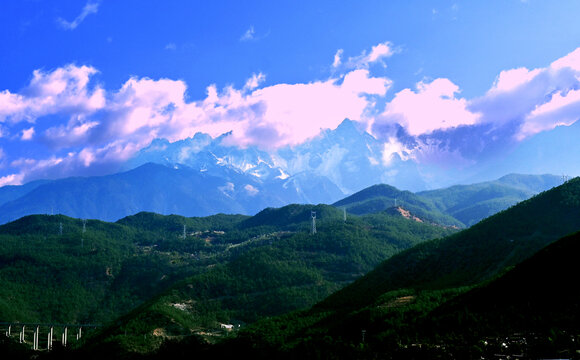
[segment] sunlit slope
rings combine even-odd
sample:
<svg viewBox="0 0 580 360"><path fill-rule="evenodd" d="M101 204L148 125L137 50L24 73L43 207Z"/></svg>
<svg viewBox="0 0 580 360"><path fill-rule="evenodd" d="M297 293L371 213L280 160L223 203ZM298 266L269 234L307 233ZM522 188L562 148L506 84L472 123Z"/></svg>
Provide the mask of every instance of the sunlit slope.
<svg viewBox="0 0 580 360"><path fill-rule="evenodd" d="M324 301L320 306L333 308L348 307L359 307L371 303L382 293L401 288L414 288L437 289L478 283L502 272L505 268L519 263L553 241L580 228L580 179L576 178L560 186L521 203L484 220L470 228L447 238L426 242L387 260L367 275Z"/></svg>
<svg viewBox="0 0 580 360"><path fill-rule="evenodd" d="M427 240L451 234L454 230L384 214L378 214L361 217L349 215L344 223L343 212L331 206L290 205L279 209L266 209L254 217L243 220L236 228L216 233L199 234L214 247L224 247L224 252L214 254L212 263L204 271L183 280L117 322L102 334L100 341L120 344L127 349L151 349L167 338L195 334L220 333L220 324L247 324L266 317L279 315L299 309L307 308L369 271L383 260L402 250ZM143 342L144 336L156 333L155 342ZM312 234L312 211L316 212L316 233ZM135 336L124 336L128 332Z"/></svg>

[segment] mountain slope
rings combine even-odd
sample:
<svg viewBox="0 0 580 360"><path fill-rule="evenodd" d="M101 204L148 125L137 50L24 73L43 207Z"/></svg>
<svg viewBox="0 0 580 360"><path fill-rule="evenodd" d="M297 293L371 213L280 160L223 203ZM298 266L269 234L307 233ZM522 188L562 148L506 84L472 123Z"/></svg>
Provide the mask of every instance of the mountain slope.
<svg viewBox="0 0 580 360"><path fill-rule="evenodd" d="M89 220L85 224L80 220L58 215L54 216L36 215L22 218L16 221L0 226L0 304L0 318L4 321L75 323L98 323L111 320L142 302L154 293L164 288L171 282L173 269L168 259L161 257L151 257L147 264L141 262L143 254L136 245L139 241L150 236L121 225Z"/></svg>
<svg viewBox="0 0 580 360"><path fill-rule="evenodd" d="M468 229L444 239L427 242L393 257L382 264L370 273L339 292L334 294L322 303L320 307L359 307L370 303L382 293L401 288L439 289L474 284L494 276L507 267L518 263L553 241L580 228L580 181L579 177L564 184L484 220Z"/></svg>
<svg viewBox="0 0 580 360"><path fill-rule="evenodd" d="M578 273L576 259L580 246L580 232L556 241L500 276L471 289L467 287L441 290L405 289L388 291L365 306L347 311L334 311L315 309L265 320L240 332L238 340L226 342L222 348L232 348L231 353L247 352L249 356L258 356L282 358L309 358L313 357L374 359L379 358L407 359L412 358L424 359L445 358L471 359L516 358L574 358L578 348L578 322L580 318L580 290L572 284ZM206 350L211 354L220 348Z"/></svg>
<svg viewBox="0 0 580 360"><path fill-rule="evenodd" d="M111 221L143 211L190 216L204 216L220 213L237 213L252 215L266 207L278 207L293 203L332 203L363 188L383 183L414 190L432 187L435 180L426 182L419 165L402 152L385 157L383 143L363 130L357 122L346 119L335 129L323 131L305 143L268 152L252 146L241 148L231 145L231 132L214 138L200 132L189 138L171 143L165 139L156 139L124 164L125 172L99 177L43 180L20 186L0 187L0 224L26 215L61 213L72 217L101 219ZM460 203L450 204L440 201L450 195L437 192L418 198L410 193L384 194L363 204L349 204L351 212L357 214L386 210L398 197L405 209L419 218L449 226L465 227L536 193L531 188L521 187L522 182L517 179L511 184L500 181L495 183L496 189L479 189L474 204L451 191L450 198L457 198ZM469 187L460 191L475 191Z"/></svg>
<svg viewBox="0 0 580 360"><path fill-rule="evenodd" d="M287 184L293 179L279 180L264 185L259 179L228 168L221 169L219 176L206 172L201 172L186 166L171 167L150 163L126 172L102 177L72 178L52 181L38 185L19 197L0 206L0 224L30 214L58 213L79 218L93 218L109 221L114 221L137 212L146 211L168 214L174 213L186 216L204 216L220 213L228 213L253 214L267 206L282 206L294 200L330 200L324 196L331 192L335 198L339 192L333 185L313 177L312 182L319 187L302 189ZM326 188L328 192L315 194L319 188Z"/></svg>
<svg viewBox="0 0 580 360"><path fill-rule="evenodd" d="M106 329L98 342L102 344L111 342L120 344L127 349L153 349L168 337L180 337L186 334L221 334L218 323L233 324L250 323L262 318L281 314L310 306L362 275L384 259L399 251L431 238L443 236L452 232L451 230L398 217L378 214L361 217L350 216L345 224L341 211L326 205L291 205L278 209L266 209L255 216L244 220L231 230L187 235L191 240L198 239L205 241L208 249L221 246L223 251L214 252L211 258L199 256L194 257L212 262L205 271L185 279ZM317 212L317 234L311 234L311 211ZM143 342L144 337L155 333L162 334L153 341ZM131 329L132 336L124 336L126 329Z"/></svg>
<svg viewBox="0 0 580 360"><path fill-rule="evenodd" d="M29 183L19 186L15 185L9 185L0 187L0 206L6 203L17 199L25 195L39 186L48 182L50 182L46 180L39 180L37 181L33 181Z"/></svg>
<svg viewBox="0 0 580 360"><path fill-rule="evenodd" d="M499 278L490 283L472 290L439 308L431 314L433 322L443 324L447 331L460 332L468 328L478 332L482 336L498 333L536 332L554 328L576 331L580 318L580 288L571 284L579 273L576 265L577 255L580 251L580 233L574 233L546 247ZM458 313L469 314L460 324Z"/></svg>
<svg viewBox="0 0 580 360"><path fill-rule="evenodd" d="M399 206L418 218L448 226L457 226L464 227L473 225L483 219L557 185L561 184L562 178L552 175L525 175L511 174L494 181L465 185L458 185L447 188L419 192L415 194L408 191L401 191L391 186L384 184L375 185L367 188L334 203L333 205L347 209L349 213L364 214L388 210L392 212L395 206Z"/></svg>
<svg viewBox="0 0 580 360"><path fill-rule="evenodd" d="M531 261L530 265L523 265L526 270L501 278L507 271L565 235L580 230L580 178L576 178L486 219L468 229L444 238L421 243L388 259L366 275L333 294L309 310L263 320L241 331L237 341L226 342L225 347L233 347L236 353L246 352L250 355L284 358L332 357L341 358L481 358L484 351L481 347L486 336L501 333L503 337L485 350L490 357L503 353L502 341L513 334L503 332L523 329L534 322L542 328L542 334L535 338L541 346L554 344L553 336L570 339L568 333L549 327L571 325L577 331L577 290L571 290L568 283L577 273L569 257L574 255L572 246L553 252L559 245L545 249L553 257L545 262ZM561 261L570 263L555 267L552 276L561 276L550 284L551 272L541 275L543 267ZM460 294L498 278L498 282L468 294L464 299ZM521 321L524 317L523 327L500 327L504 323L509 325L510 319ZM565 298L559 312L557 294L561 292ZM486 334L477 330L481 320L481 330L495 330ZM571 252L558 260L566 248ZM521 344L521 337L508 343ZM566 241L578 241L577 234ZM507 320L502 323L501 317L505 312ZM489 327L483 325L489 315ZM538 290L547 292L541 295L535 294ZM537 275L539 288L534 287ZM566 321L567 311L573 312ZM550 323L552 314L557 321ZM505 355L522 354L514 351ZM437 307L448 302L449 306Z"/></svg>
<svg viewBox="0 0 580 360"><path fill-rule="evenodd" d="M147 164L131 171L103 177L75 178L56 180L38 187L24 196L0 207L0 221L8 221L8 216L17 217L32 214L47 213L53 209L58 213L81 218L95 218L112 221L140 211L159 211L165 213L180 212L186 215L204 215L206 211L216 209L226 209L233 213L242 212L243 208L231 200L226 191L220 191L219 188L228 186L222 179L204 175L186 168L180 169L171 169L161 165ZM211 195L211 200L203 195L204 194Z"/></svg>
<svg viewBox="0 0 580 360"><path fill-rule="evenodd" d="M485 218L553 187L562 184L562 178L552 175L527 175L511 174L502 177L497 180L469 185L458 185L447 188L420 192L415 195L431 200L439 210L453 216L467 226L470 226Z"/></svg>
<svg viewBox="0 0 580 360"><path fill-rule="evenodd" d="M432 222L448 226L463 226L463 224L451 216L443 213L437 209L431 200L420 197L408 191L401 191L391 186L385 184L381 184L366 188L333 204L333 206L345 208L349 212L360 215L383 211L398 205L409 211L414 215L422 219Z"/></svg>

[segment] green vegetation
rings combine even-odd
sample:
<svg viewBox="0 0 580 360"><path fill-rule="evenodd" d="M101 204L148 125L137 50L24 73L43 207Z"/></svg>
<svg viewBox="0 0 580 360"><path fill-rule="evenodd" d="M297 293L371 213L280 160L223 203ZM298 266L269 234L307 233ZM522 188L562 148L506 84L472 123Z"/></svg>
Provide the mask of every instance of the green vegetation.
<svg viewBox="0 0 580 360"><path fill-rule="evenodd" d="M432 201L426 198L423 198L408 191L401 191L391 186L384 184L380 184L365 189L333 204L334 206L346 208L348 212L359 215L376 213L397 206L401 206L416 216L423 220L447 226L451 226L464 227L463 223L438 209Z"/></svg>
<svg viewBox="0 0 580 360"><path fill-rule="evenodd" d="M488 218L463 231L402 216L391 208L357 216L350 214L344 223L342 209L330 206L291 205L278 209L267 208L253 217L221 215L205 218L187 218L141 213L112 224L89 221L82 246L77 245L82 231L82 221L58 216L28 217L0 227L1 262L0 277L7 286L0 303L0 312L18 320L65 316L58 311L59 295L66 294L80 304L69 320L102 319L108 323L82 347L57 354L62 358L170 358L249 356L256 358L418 358L492 358L497 354L521 357L574 356L580 336L578 331L580 292L569 282L579 274L574 267L580 233L565 237L580 230L580 179L575 179ZM29 275L48 285L38 299L25 297ZM0 344L0 348L24 358L17 344ZM316 211L317 234L310 234L311 211ZM7 294L22 294L23 307ZM36 249L25 253L23 244L34 244ZM433 210L441 206L441 200L432 200ZM461 202L450 195L445 201L457 204ZM367 200L354 198L352 204L363 204ZM62 221L64 230L61 236L58 226Z"/></svg>
<svg viewBox="0 0 580 360"><path fill-rule="evenodd" d="M136 233L130 229L118 225L92 221L87 222L86 227L90 230L82 234L82 221L61 216L28 216L0 228L0 300L0 313L3 321L22 321L97 322L113 319L106 315L111 312L118 313L135 305L135 299L126 299L126 304L119 309L112 310L103 305L107 298L107 289L115 284L116 278L121 272L123 260L135 254Z"/></svg>
<svg viewBox="0 0 580 360"><path fill-rule="evenodd" d="M222 214L204 218L190 218L143 213L122 219L114 224L91 220L87 222L83 233L83 221L62 216L30 216L0 227L0 279L3 285L1 289L0 318L6 321L111 324L98 336L102 344L113 344L128 351L150 351L158 347L165 339L198 333L208 337L225 334L219 324L248 324L263 318L310 307L372 269L383 260L402 250L429 239L447 236L454 230L385 214L376 214L359 217L350 215L345 223L342 211L331 206L290 205L279 209L267 209L253 217ZM312 210L317 212L317 234L310 234Z"/></svg>
<svg viewBox="0 0 580 360"><path fill-rule="evenodd" d="M220 324L243 325L268 317L310 307L370 270L377 264L401 250L432 238L445 236L454 230L421 223L401 217L382 214L360 217L350 217L345 224L342 212L330 206L321 205L315 206L291 205L278 209L267 209L253 217L240 222L238 229L231 230L235 235L224 233L212 234L209 244L213 247L225 247L224 251L214 253L214 263L206 262L206 269L177 283L168 290L132 314L105 330L102 341L108 343L127 338L124 334L128 332L133 339L131 343L140 351L150 351L159 346L159 342L141 342L147 336L157 336L156 339L178 337L195 333L212 340L228 332L220 328ZM317 212L317 234L309 234L312 209Z"/></svg>
<svg viewBox="0 0 580 360"><path fill-rule="evenodd" d="M237 339L252 346L237 346L253 355L282 358L313 357L340 358L476 358L501 353L509 355L527 353L553 357L562 351L572 354L579 339L578 324L580 292L568 282L578 275L574 259L580 245L580 233L566 238L533 255L562 236L580 229L580 179L575 179L496 215L466 230L443 239L424 242L387 260L371 272L308 310L261 321L241 331Z"/></svg>
<svg viewBox="0 0 580 360"><path fill-rule="evenodd" d="M414 194L408 191L401 191L391 186L383 184L369 187L333 204L338 207L344 207L351 213L360 215L374 213L391 209L396 206L401 206L423 220L448 226L468 227L500 211L504 210L541 192L561 184L561 178L551 175L523 175L511 174L497 180L469 185L459 185L442 189L419 192Z"/></svg>
<svg viewBox="0 0 580 360"><path fill-rule="evenodd" d="M468 185L458 185L447 188L420 192L415 195L431 200L438 210L452 216L467 226L473 225L481 220L529 198L536 194L561 184L561 178L551 175L521 175L511 174L494 181Z"/></svg>

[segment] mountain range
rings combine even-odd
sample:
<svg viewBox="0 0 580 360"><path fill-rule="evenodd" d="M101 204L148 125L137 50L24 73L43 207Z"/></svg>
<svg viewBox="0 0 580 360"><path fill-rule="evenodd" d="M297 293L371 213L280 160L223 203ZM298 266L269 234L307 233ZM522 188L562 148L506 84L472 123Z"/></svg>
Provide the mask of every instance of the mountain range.
<svg viewBox="0 0 580 360"><path fill-rule="evenodd" d="M278 207L293 203L312 204L326 203L341 207L348 202L347 210L356 214L365 213L364 207L375 210L390 207L397 200L427 220L460 227L471 225L485 217L550 188L561 182L560 176L539 175L535 176L512 175L489 182L413 193L407 189L424 189L426 185L415 162L394 155L387 167L384 162L382 143L358 127L357 123L346 119L337 129L324 131L321 135L297 147L287 147L271 153L252 147L243 149L228 145L229 132L215 139L200 133L191 138L171 143L162 139L156 140L125 163L125 171L109 175L34 181L20 186L5 186L0 189L0 224L31 214L61 214L73 217L114 221L142 211L189 216L206 216L219 213L253 215L267 207ZM372 203L354 204L352 200L340 200L348 196L360 197L359 191L380 184L390 184L391 194L378 194ZM366 194L379 188L361 193ZM451 195L459 192L463 195Z"/></svg>
<svg viewBox="0 0 580 360"><path fill-rule="evenodd" d="M401 150L390 154L384 143L366 132L358 122L345 119L335 130L325 129L317 136L301 144L268 151L254 146L242 148L231 143L232 132L214 138L204 133L196 133L193 137L173 142L163 139L156 139L121 165L118 173L101 176L38 180L18 186L5 186L0 188L0 224L31 214L64 214L69 216L114 221L141 211L152 211L164 214L174 213L189 216L205 216L217 213L238 213L252 215L266 207L278 207L293 203L333 203L373 185L385 184L429 198L438 209L457 219L461 224L468 225L541 191L547 190L559 182L556 178L580 172L574 157L579 150L576 139L580 136L580 122L543 132L523 140L516 149L505 149L500 161L486 162L440 167L423 164L412 155ZM527 174L556 174L548 180L539 181L540 186L530 187L521 183L498 180L493 186L519 188L519 193L503 193L501 188L483 190L480 186L476 198L466 199L463 205L441 201L443 195L432 191L458 185L483 184L488 187L495 181L510 173Z"/></svg>

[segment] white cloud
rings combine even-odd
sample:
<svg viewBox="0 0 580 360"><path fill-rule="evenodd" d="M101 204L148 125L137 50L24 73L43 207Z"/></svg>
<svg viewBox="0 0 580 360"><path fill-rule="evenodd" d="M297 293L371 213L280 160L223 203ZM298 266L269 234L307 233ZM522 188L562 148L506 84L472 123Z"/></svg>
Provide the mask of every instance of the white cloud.
<svg viewBox="0 0 580 360"><path fill-rule="evenodd" d="M250 107L255 106L259 111L252 111L249 115L245 136L237 140L244 144L257 143L272 146L294 145L318 134L321 128L334 128L345 118L363 120L367 118L367 112L371 103L367 95L384 96L391 84L390 80L383 78L373 78L367 70L355 70L345 75L341 84L337 79L332 79L305 84L279 84L256 90L244 99ZM269 138L263 136L268 134Z"/></svg>
<svg viewBox="0 0 580 360"><path fill-rule="evenodd" d="M57 23L64 29L69 30L73 30L77 28L85 19L88 15L97 13L99 8L100 2L98 1L88 1L83 8L80 14L72 21L68 21L61 18L57 18Z"/></svg>
<svg viewBox="0 0 580 360"><path fill-rule="evenodd" d="M453 128L462 125L473 125L478 119L479 115L467 110L467 100L463 98L457 98L456 95L459 91L459 87L447 79L439 78L429 83L423 82L418 82L416 91L405 89L397 93L391 102L387 103L385 110L376 120L377 123L397 123L405 128L410 135L416 136L430 133L436 130Z"/></svg>
<svg viewBox="0 0 580 360"><path fill-rule="evenodd" d="M21 139L25 141L32 140L33 137L35 133L35 131L34 127L30 127L32 128L24 129L22 132L22 134Z"/></svg>
<svg viewBox="0 0 580 360"><path fill-rule="evenodd" d="M349 57L347 61L344 65L347 69L355 69L368 68L372 64L379 63L386 67L384 59L389 57L396 53L397 51L393 46L392 42L386 41L386 42L378 44L372 47L370 52L364 51L358 56L354 57ZM337 59L337 54L339 55L339 61L343 51L339 50L340 54L339 53L335 54L335 64ZM339 63L337 66L341 64Z"/></svg>
<svg viewBox="0 0 580 360"><path fill-rule="evenodd" d="M580 71L580 47L563 57L553 62L550 67L554 70L559 70L567 68L571 69L575 71Z"/></svg>
<svg viewBox="0 0 580 360"><path fill-rule="evenodd" d="M53 155L46 159L42 159L22 158L15 160L11 162L10 166L14 168L23 168L27 170L24 173L16 174L13 179L24 179L31 174L37 174L41 177L48 172L54 171L57 166L62 165L65 161L68 162L73 159L73 156L63 157Z"/></svg>
<svg viewBox="0 0 580 360"><path fill-rule="evenodd" d="M170 50L172 51L177 49L177 47L175 43L168 43L167 45L166 43L165 50Z"/></svg>
<svg viewBox="0 0 580 360"><path fill-rule="evenodd" d="M411 150L407 149L397 138L393 137L389 137L385 142L383 146L382 158L382 162L384 166L390 166L394 158L394 155L398 155L401 159L401 160L406 161L410 158L409 153Z"/></svg>
<svg viewBox="0 0 580 360"><path fill-rule="evenodd" d="M257 195L259 192L259 190L253 186L249 184L248 184L244 186L244 188L246 191L248 195L253 196Z"/></svg>
<svg viewBox="0 0 580 360"><path fill-rule="evenodd" d="M0 177L0 187L2 187L8 185L22 184L23 182L24 175L22 174L9 174L4 176Z"/></svg>
<svg viewBox="0 0 580 360"><path fill-rule="evenodd" d="M253 90L257 88L260 84L264 82L266 77L263 73L258 73L260 74L253 74L246 82L244 88L244 90Z"/></svg>
<svg viewBox="0 0 580 360"><path fill-rule="evenodd" d="M343 49L338 49L334 56L333 67L334 68L336 68L340 66L342 62L341 58L344 51Z"/></svg>
<svg viewBox="0 0 580 360"><path fill-rule="evenodd" d="M86 66L68 65L50 72L44 72L40 70L35 70L29 86L20 94L13 94L6 90L0 92L0 122L19 122L23 121L34 122L40 117L58 113L67 114L76 116L80 114L92 114L105 106L105 91L97 85L91 89L88 85L91 76L97 73L96 69Z"/></svg>
<svg viewBox="0 0 580 360"><path fill-rule="evenodd" d="M376 62L377 61L384 57L389 57L394 53L391 45L390 42L385 42L372 47L372 49L366 60L370 63Z"/></svg>
<svg viewBox="0 0 580 360"><path fill-rule="evenodd" d="M335 54L332 65L332 70L342 69L348 71L360 69L368 69L373 64L378 63L385 67L387 66L383 59L390 57L398 51L393 46L391 42L387 41L386 42L377 44L371 48L370 53L365 50L358 56L350 57L344 62L342 58L344 53L344 49L338 49Z"/></svg>
<svg viewBox="0 0 580 360"><path fill-rule="evenodd" d="M538 106L529 114L529 118L532 118L554 113L555 112L561 109L569 106L573 104L580 104L580 90L570 90L565 95L562 91L553 95L549 102L542 104ZM580 116L580 112L577 116Z"/></svg>
<svg viewBox="0 0 580 360"><path fill-rule="evenodd" d="M510 70L501 71L494 84L488 93L492 94L497 93L513 91L515 89L528 83L536 77L541 71L540 69L531 70L531 71L525 68L518 68Z"/></svg>
<svg viewBox="0 0 580 360"><path fill-rule="evenodd" d="M85 147L78 155L79 160L82 162L85 167L87 167L91 165L96 159L95 153L89 149Z"/></svg>
<svg viewBox="0 0 580 360"><path fill-rule="evenodd" d="M515 136L520 140L532 135L543 131L552 129L556 126L565 125L570 125L580 119L580 90L571 90L566 93L560 92L554 94L549 102L540 105L527 115L519 133Z"/></svg>
<svg viewBox="0 0 580 360"><path fill-rule="evenodd" d="M387 42L378 45L346 64L342 62L342 51L337 51L334 62L343 70L356 63L360 66L326 79L304 83L264 85L265 74L253 74L241 88L208 86L206 98L191 101L186 97L187 85L184 81L167 79L130 78L120 88L106 91L93 81L98 72L94 67L69 65L51 71L35 70L28 86L20 92L0 91L0 135L17 134L14 141L28 140L50 148L51 155L38 155L37 159L13 159L7 149L3 160L21 171L9 176L5 174L2 181L27 181L35 178L86 173L92 169L121 163L157 137L177 141L203 131L214 137L232 131L225 141L232 145L271 148L298 144L319 134L321 129L336 128L346 117L372 125L374 130L399 124L406 130L404 135L416 140L438 133L480 124L499 125L516 121L520 125L506 128L520 133L512 135L518 139L564 124L571 124L580 115L580 51L576 50L544 68L530 70L523 68L507 70L499 74L491 89L480 98L469 100L461 97L459 86L444 78L419 82L415 88L400 91L385 105L383 99L393 83L388 78L373 76L367 64L378 63L393 53L392 46ZM378 134L386 143L383 154L383 162L388 164L393 154L419 156L406 147L418 146L402 140L395 129L387 134ZM450 146L445 152L462 155L456 147ZM430 149L435 153L442 142L432 142ZM381 115L375 116L382 104Z"/></svg>
<svg viewBox="0 0 580 360"><path fill-rule="evenodd" d="M235 185L231 182L226 182L226 184L217 188L225 195L229 197L231 197L233 194L235 190Z"/></svg>
<svg viewBox="0 0 580 360"><path fill-rule="evenodd" d="M58 149L90 143L89 139L91 134L91 130L96 128L101 124L97 121L86 120L84 117L80 116L75 118L70 119L67 124L62 124L53 126L45 130L43 134L42 134L44 142L51 145L54 149Z"/></svg>
<svg viewBox="0 0 580 360"><path fill-rule="evenodd" d="M481 122L496 124L500 126L511 122L519 124L520 128L519 132L514 135L516 139L521 140L542 131L549 130L559 125L569 125L580 118L580 97L577 92L580 87L580 47L569 54L555 61L547 67L531 70L520 68L502 71L496 80L493 86L484 96L472 100L468 106L471 111L482 113Z"/></svg>
<svg viewBox="0 0 580 360"><path fill-rule="evenodd" d="M244 33L240 38L240 41L249 41L254 39L255 38L254 36L255 32L254 27L252 24Z"/></svg>

